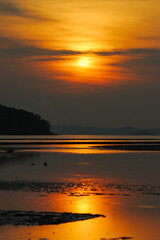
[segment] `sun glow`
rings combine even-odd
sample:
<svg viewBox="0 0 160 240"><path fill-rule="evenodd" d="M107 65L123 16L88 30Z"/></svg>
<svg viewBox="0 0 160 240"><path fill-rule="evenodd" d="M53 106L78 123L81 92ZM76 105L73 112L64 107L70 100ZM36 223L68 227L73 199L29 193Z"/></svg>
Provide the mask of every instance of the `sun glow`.
<svg viewBox="0 0 160 240"><path fill-rule="evenodd" d="M86 57L82 57L84 58L80 58L77 63L79 65L77 66L84 67L88 67L90 64L90 62L88 58Z"/></svg>

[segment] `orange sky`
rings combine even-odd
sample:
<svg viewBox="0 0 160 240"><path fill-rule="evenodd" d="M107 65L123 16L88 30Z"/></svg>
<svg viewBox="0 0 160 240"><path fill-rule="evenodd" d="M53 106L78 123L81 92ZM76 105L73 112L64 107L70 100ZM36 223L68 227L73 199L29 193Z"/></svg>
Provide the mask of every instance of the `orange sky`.
<svg viewBox="0 0 160 240"><path fill-rule="evenodd" d="M159 23L160 19L160 4L158 0L150 1L129 1L124 0L110 1L106 1L102 0L98 1L93 0L83 1L56 1L46 0L45 2L41 0L37 1L24 1L16 0L12 1L0 0L0 20L5 23L0 27L2 37L10 39L9 43L4 44L7 53L4 53L5 57L15 57L17 62L20 58L24 61L23 66L28 65L28 61L32 61L32 65L35 69L32 71L38 72L37 68L41 68L42 74L46 74L48 78L55 80L55 73L58 77L59 81L80 82L90 84L103 85L114 84L118 82L128 81L136 79L135 75L139 74L137 70L133 69L137 61L141 62L142 68L146 59L155 57L153 50L160 47ZM27 48L30 48L30 53L28 54ZM9 53L6 48L11 48ZM14 51L15 56L10 53ZM87 64L83 63L88 59Z"/></svg>
<svg viewBox="0 0 160 240"><path fill-rule="evenodd" d="M19 0L0 0L0 20L2 24L0 26L0 82L3 93L7 90L15 93L14 96L28 90L28 94L36 93L41 94L78 94L98 92L110 88L124 87L141 84L155 85L159 84L160 70L160 35L159 31L160 23L160 4L159 0L134 0L130 1L126 0L80 0L61 0L57 1L47 0L46 1L40 0L29 1ZM2 98L2 102L7 101ZM10 89L6 88L10 85Z"/></svg>

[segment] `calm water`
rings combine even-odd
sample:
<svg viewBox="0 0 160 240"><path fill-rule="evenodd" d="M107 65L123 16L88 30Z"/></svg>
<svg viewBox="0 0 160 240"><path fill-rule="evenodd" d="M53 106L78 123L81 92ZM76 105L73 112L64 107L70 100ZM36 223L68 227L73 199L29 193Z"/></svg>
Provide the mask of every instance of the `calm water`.
<svg viewBox="0 0 160 240"><path fill-rule="evenodd" d="M132 238L136 240L160 240L160 176L159 172L160 166L160 151L132 151L101 148L103 146L108 146L132 144L137 145L141 144L150 145L160 144L160 136L77 136L72 136L1 136L0 141L0 192L1 196L0 201L1 210L24 210L45 211L68 212L81 213L104 214L106 218L100 218L78 222L47 226L35 227L16 227L7 225L0 227L0 239L13 240L25 239L26 240L50 240L54 239L59 240L65 239L70 240L103 240L112 239L117 240L123 237ZM6 151L13 148L14 152Z"/></svg>

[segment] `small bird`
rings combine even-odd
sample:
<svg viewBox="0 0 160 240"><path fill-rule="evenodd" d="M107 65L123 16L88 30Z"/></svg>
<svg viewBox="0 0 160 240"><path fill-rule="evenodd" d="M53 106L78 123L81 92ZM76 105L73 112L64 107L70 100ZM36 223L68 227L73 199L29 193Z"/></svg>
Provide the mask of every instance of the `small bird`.
<svg viewBox="0 0 160 240"><path fill-rule="evenodd" d="M42 165L47 166L47 162L46 162Z"/></svg>

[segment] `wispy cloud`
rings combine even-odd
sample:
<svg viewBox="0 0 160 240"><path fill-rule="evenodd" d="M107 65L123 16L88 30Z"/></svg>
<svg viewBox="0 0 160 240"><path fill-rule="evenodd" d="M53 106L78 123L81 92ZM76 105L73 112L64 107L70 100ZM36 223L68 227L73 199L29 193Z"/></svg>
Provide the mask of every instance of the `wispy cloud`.
<svg viewBox="0 0 160 240"><path fill-rule="evenodd" d="M70 50L66 49L60 49L62 50L56 49L42 48L38 46L33 45L27 41L23 40L16 39L4 37L2 37L4 36L0 37L0 57L9 57L20 58L37 57L38 59L37 58L38 61L42 60L43 62L43 58L41 60L40 57L47 57L46 58L46 60L50 60L51 57L56 57L71 56L75 55L84 54L83 52L79 51ZM57 60L57 58L52 58L52 60Z"/></svg>
<svg viewBox="0 0 160 240"><path fill-rule="evenodd" d="M120 62L111 63L111 65L117 66L125 68L138 68L143 66L148 68L149 67L160 67L160 50L159 48L155 49L156 48L151 48L149 49L133 49L133 50L128 52L128 56L129 54L131 57L131 58L119 61Z"/></svg>
<svg viewBox="0 0 160 240"><path fill-rule="evenodd" d="M149 63L153 62L148 60L150 60L150 56L152 56L156 58L155 61L156 63L158 59L159 61L160 55L160 49L158 48L134 48L132 49L125 49L106 51L82 51L64 50L49 50L49 55L65 56L73 55L90 54L97 55L102 57L115 56L127 56L135 58L138 58L140 62L142 60L140 59L145 59L144 62ZM39 49L40 52L44 50L45 49ZM48 59L49 61L52 59ZM42 59L41 59L42 61L44 60ZM132 59L133 61L135 60L133 59ZM153 63L154 65L154 60ZM46 55L48 55L47 53ZM40 60L39 58L38 60ZM47 59L46 60L47 62Z"/></svg>
<svg viewBox="0 0 160 240"><path fill-rule="evenodd" d="M39 240L50 240L47 238L39 238Z"/></svg>
<svg viewBox="0 0 160 240"><path fill-rule="evenodd" d="M67 58L78 55L83 55L84 53L85 52L71 50L67 49L57 49L43 48L39 46L35 46L37 45L31 41L11 38L0 36L0 58L3 59L3 58L8 59L13 59L11 58L18 59L23 58L28 60L31 61L59 61L66 60L66 56Z"/></svg>
<svg viewBox="0 0 160 240"><path fill-rule="evenodd" d="M56 61L64 61L67 59L63 57L51 57L49 58L38 58L32 59L29 61L36 62L43 62Z"/></svg>
<svg viewBox="0 0 160 240"><path fill-rule="evenodd" d="M55 20L47 16L42 15L41 13L37 12L27 9L26 9L21 5L10 0L1 0L0 3L0 15L5 16L13 16L18 17L27 18L38 21L55 21Z"/></svg>
<svg viewBox="0 0 160 240"><path fill-rule="evenodd" d="M7 48L4 48L0 49L1 58L2 56L7 57L12 57L16 58L25 57L42 57L46 56L50 57L55 56L70 56L82 54L84 53L82 52L62 49L62 50L51 49L38 47L36 46L22 45L24 46L11 46ZM38 59L38 61L42 60L44 59ZM53 58L52 60L58 60ZM45 60L49 60L51 59L47 59Z"/></svg>
<svg viewBox="0 0 160 240"><path fill-rule="evenodd" d="M133 239L133 237L120 237L118 238L108 238L110 239L106 238L102 238L99 240L126 240Z"/></svg>
<svg viewBox="0 0 160 240"><path fill-rule="evenodd" d="M132 48L128 49L124 49L108 51L97 51L93 52L94 54L102 56L109 56L124 55L133 55L131 56L140 55L149 55L155 53L155 54L160 53L160 49L158 48Z"/></svg>
<svg viewBox="0 0 160 240"><path fill-rule="evenodd" d="M125 58L118 59L117 62L111 63L109 65L118 66L127 69L142 66L149 66L154 67L160 66L160 48L141 48L123 49L108 51L82 51L66 49L57 49L43 48L26 40L22 40L4 37L2 35L0 38L0 57L11 58L25 58L32 61L60 61L68 59L70 57L88 54L100 56L104 58L106 57L119 56L124 56Z"/></svg>
<svg viewBox="0 0 160 240"><path fill-rule="evenodd" d="M107 65L123 68L126 73L127 69L128 71L132 70L131 71L137 74L146 74L157 71L157 72L159 76L160 60L160 48L134 48L130 49L126 49L109 51L102 51L94 52L96 55L104 57L121 56L121 58L117 58L114 62L107 63Z"/></svg>

